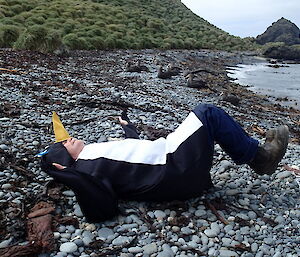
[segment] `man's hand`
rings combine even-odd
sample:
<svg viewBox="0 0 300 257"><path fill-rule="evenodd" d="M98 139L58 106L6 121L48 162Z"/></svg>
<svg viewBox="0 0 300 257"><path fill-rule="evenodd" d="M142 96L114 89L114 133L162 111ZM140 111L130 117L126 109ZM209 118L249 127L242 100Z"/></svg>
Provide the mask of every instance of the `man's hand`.
<svg viewBox="0 0 300 257"><path fill-rule="evenodd" d="M128 123L125 119L124 121L120 116L118 117L120 124L127 126L125 125L128 125Z"/></svg>
<svg viewBox="0 0 300 257"><path fill-rule="evenodd" d="M68 167L65 166L61 166L63 165L56 163L52 163L53 166L59 170L62 170Z"/></svg>

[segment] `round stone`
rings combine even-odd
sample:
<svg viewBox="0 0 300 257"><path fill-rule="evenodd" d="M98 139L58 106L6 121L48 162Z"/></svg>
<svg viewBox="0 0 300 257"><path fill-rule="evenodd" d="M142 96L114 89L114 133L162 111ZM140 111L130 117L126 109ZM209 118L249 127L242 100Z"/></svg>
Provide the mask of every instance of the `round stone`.
<svg viewBox="0 0 300 257"><path fill-rule="evenodd" d="M112 241L112 243L113 245L118 246L129 243L131 241L131 237L124 236L120 236L116 238Z"/></svg>
<svg viewBox="0 0 300 257"><path fill-rule="evenodd" d="M205 216L207 214L206 210L200 209L199 209L195 211L195 215L198 217Z"/></svg>
<svg viewBox="0 0 300 257"><path fill-rule="evenodd" d="M287 178L288 177L292 175L293 174L289 171L283 171L279 173L276 175L276 178L281 179Z"/></svg>
<svg viewBox="0 0 300 257"><path fill-rule="evenodd" d="M137 246L138 247L132 247L128 248L128 252L131 253L135 253L133 254L137 253L140 253L144 250L142 248Z"/></svg>
<svg viewBox="0 0 300 257"><path fill-rule="evenodd" d="M112 229L104 227L104 228L99 229L98 231L98 235L100 239L105 240L110 236L114 235L114 233Z"/></svg>
<svg viewBox="0 0 300 257"><path fill-rule="evenodd" d="M70 253L77 251L78 247L77 246L74 242L68 242L64 243L60 246L60 250L61 252Z"/></svg>
<svg viewBox="0 0 300 257"><path fill-rule="evenodd" d="M217 256L222 257L238 257L239 255L235 252L231 250L219 250L219 255Z"/></svg>
<svg viewBox="0 0 300 257"><path fill-rule="evenodd" d="M9 148L7 145L3 144L1 144L0 147L0 149L4 150L8 150Z"/></svg>
<svg viewBox="0 0 300 257"><path fill-rule="evenodd" d="M146 255L150 255L156 252L157 252L157 247L156 243L152 243L147 245L146 245L142 247L143 251L144 254Z"/></svg>
<svg viewBox="0 0 300 257"><path fill-rule="evenodd" d="M3 189L8 189L12 188L12 185L8 183L6 184L4 184L0 187Z"/></svg>
<svg viewBox="0 0 300 257"><path fill-rule="evenodd" d="M160 210L156 210L155 212L154 210L154 216L159 220L161 220L165 218L166 216L165 212L164 212Z"/></svg>
<svg viewBox="0 0 300 257"><path fill-rule="evenodd" d="M62 194L66 196L72 197L75 196L74 192L70 190L66 190L68 191L63 191Z"/></svg>

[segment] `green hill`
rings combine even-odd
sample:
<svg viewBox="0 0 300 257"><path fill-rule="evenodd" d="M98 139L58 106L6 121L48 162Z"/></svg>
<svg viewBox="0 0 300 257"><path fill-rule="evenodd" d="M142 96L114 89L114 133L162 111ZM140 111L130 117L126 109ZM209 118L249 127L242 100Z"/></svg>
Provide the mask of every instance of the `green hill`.
<svg viewBox="0 0 300 257"><path fill-rule="evenodd" d="M232 36L194 14L178 0L58 0L0 0L0 47L14 47L18 49L25 49L38 50L44 52L51 51L63 45L71 49L98 49L131 48L135 49L152 48L172 49L176 48L191 49L198 49L202 48L230 50L252 50L258 47L252 40Z"/></svg>

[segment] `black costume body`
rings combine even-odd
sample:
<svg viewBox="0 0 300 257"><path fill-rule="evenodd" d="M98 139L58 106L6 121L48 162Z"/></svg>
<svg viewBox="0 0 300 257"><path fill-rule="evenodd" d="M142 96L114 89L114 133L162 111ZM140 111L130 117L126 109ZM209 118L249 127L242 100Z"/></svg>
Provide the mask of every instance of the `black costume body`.
<svg viewBox="0 0 300 257"><path fill-rule="evenodd" d="M177 129L166 137L152 141L148 140L139 140L137 132L132 124L123 127L125 131L126 139L118 141L90 144L84 147L77 160L73 160L63 145L58 143L50 147L49 153L42 157L42 167L48 174L71 188L75 193L82 210L88 221L96 222L111 218L118 213L117 199L145 200L143 201L181 200L200 195L205 190L212 186L209 170L212 164L214 145L215 139L224 148L236 163L247 163L252 159L257 149L258 142L247 135L236 122L223 111L211 105L199 105L194 109ZM57 170L51 165L54 161L68 167L63 170Z"/></svg>

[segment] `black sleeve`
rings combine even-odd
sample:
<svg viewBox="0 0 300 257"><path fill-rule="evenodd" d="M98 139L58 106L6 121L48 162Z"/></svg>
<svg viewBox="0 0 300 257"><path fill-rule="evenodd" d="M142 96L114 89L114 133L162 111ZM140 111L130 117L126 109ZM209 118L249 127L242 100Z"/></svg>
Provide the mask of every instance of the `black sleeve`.
<svg viewBox="0 0 300 257"><path fill-rule="evenodd" d="M82 211L88 222L98 222L106 220L111 218L118 214L117 199L109 181L106 179L96 179L86 174L81 173L71 168L67 168L63 170L57 170L55 168L46 170L47 173L59 182L64 184L74 191L75 194Z"/></svg>
<svg viewBox="0 0 300 257"><path fill-rule="evenodd" d="M136 128L132 123L128 123L128 125L125 125L121 124L122 127L125 133L125 137L128 138L140 139L139 138L139 134L137 132Z"/></svg>

